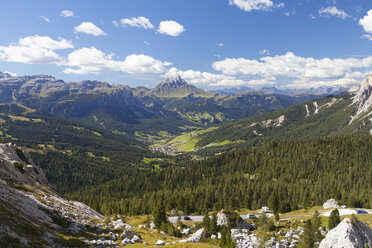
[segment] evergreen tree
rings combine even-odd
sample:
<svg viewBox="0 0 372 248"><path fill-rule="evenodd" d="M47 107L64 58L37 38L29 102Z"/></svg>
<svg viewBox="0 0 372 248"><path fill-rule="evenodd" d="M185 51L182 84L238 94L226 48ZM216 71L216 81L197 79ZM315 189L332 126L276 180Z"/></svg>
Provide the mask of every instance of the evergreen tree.
<svg viewBox="0 0 372 248"><path fill-rule="evenodd" d="M304 229L304 233L302 239L302 241L300 245L303 248L313 248L314 246L315 239L314 238L314 233L311 221L308 219L306 222Z"/></svg>
<svg viewBox="0 0 372 248"><path fill-rule="evenodd" d="M204 233L204 237L207 238L211 235L210 234L211 221L208 214L208 211L205 211L205 213L203 217L203 221Z"/></svg>
<svg viewBox="0 0 372 248"><path fill-rule="evenodd" d="M163 204L163 200L159 201L155 209L153 214L155 227L156 229L160 229L162 226L164 224L168 222L167 219L166 212L165 208Z"/></svg>
<svg viewBox="0 0 372 248"><path fill-rule="evenodd" d="M180 227L178 228L182 228L183 225L181 216L182 215L178 214L176 226L178 227L176 228Z"/></svg>
<svg viewBox="0 0 372 248"><path fill-rule="evenodd" d="M213 212L212 214L212 218L210 224L210 234L214 235L212 234L216 235L218 231L217 220L217 216L216 212Z"/></svg>
<svg viewBox="0 0 372 248"><path fill-rule="evenodd" d="M225 226L221 232L220 247L229 248L233 248L235 247L235 243L232 239L231 236L231 232L229 228Z"/></svg>
<svg viewBox="0 0 372 248"><path fill-rule="evenodd" d="M279 207L280 203L278 194L276 192L272 192L272 193L269 198L269 204L268 204L271 209L275 215L276 214L279 212Z"/></svg>
<svg viewBox="0 0 372 248"><path fill-rule="evenodd" d="M314 232L314 235L315 241L319 241L323 238L322 237L321 233L319 229L321 226L321 218L319 212L316 210L311 220L312 228Z"/></svg>
<svg viewBox="0 0 372 248"><path fill-rule="evenodd" d="M340 217L338 209L336 209L332 211L329 218L328 222L328 226L329 230L330 230L337 226L340 222Z"/></svg>

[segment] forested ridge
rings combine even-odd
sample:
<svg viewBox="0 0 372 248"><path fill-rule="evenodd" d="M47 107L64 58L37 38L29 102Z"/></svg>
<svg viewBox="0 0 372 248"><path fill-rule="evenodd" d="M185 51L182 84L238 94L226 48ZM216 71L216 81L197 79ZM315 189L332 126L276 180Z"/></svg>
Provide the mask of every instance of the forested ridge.
<svg viewBox="0 0 372 248"><path fill-rule="evenodd" d="M188 213L200 213L207 208L224 209L234 209L245 208L256 209L268 204L268 200L273 193L277 194L280 200L280 208L282 212L315 205L320 205L331 196L352 207L372 207L372 137L361 135L350 135L340 137L327 137L306 141L273 141L261 147L243 149L225 153L219 156L200 161L194 161L187 163L182 167L176 166L153 172L124 176L99 186L87 188L68 195L72 198L81 200L103 213L110 214L116 212L124 214L133 214L150 213L159 199L163 199L168 210L175 208Z"/></svg>

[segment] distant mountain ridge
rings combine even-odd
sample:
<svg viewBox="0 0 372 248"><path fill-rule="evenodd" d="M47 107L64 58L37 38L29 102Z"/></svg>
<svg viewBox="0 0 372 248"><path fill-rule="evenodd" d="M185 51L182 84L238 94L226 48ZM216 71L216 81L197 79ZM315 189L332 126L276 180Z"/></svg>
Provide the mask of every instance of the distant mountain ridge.
<svg viewBox="0 0 372 248"><path fill-rule="evenodd" d="M358 87L353 87L353 89L337 96L329 96L298 104L285 109L259 115L230 122L226 122L218 125L213 128L200 131L198 136L193 141L198 152L204 154L212 152L219 152L225 149L232 149L238 146L255 145L264 143L270 140L305 140L317 138L330 135L361 134L366 135L372 135L372 75L363 80Z"/></svg>
<svg viewBox="0 0 372 248"><path fill-rule="evenodd" d="M254 92L247 94L241 94L234 96L218 94L201 89L189 84L183 79L179 77L167 79L161 82L155 87L151 89L143 87L132 88L128 86L88 80L79 82L66 82L47 75L21 76L13 76L1 73L0 78L0 103L10 103L21 104L54 115L76 120L95 128L99 128L118 133L128 133L133 135L139 131L154 135L161 131L177 134L190 128L219 123L286 108L290 106L317 97L312 95L302 96L286 96L278 94L263 94L259 92Z"/></svg>
<svg viewBox="0 0 372 248"><path fill-rule="evenodd" d="M232 88L228 88L221 90L213 91L222 94L234 95L247 92L257 92L255 93L261 92L265 94L277 94L293 96L296 95L307 95L305 94L321 96L332 95L337 95L347 90L347 88L340 86L323 86L307 88L289 89L291 88L285 89L281 89L274 87L263 87L257 90L255 89L243 86L243 87Z"/></svg>

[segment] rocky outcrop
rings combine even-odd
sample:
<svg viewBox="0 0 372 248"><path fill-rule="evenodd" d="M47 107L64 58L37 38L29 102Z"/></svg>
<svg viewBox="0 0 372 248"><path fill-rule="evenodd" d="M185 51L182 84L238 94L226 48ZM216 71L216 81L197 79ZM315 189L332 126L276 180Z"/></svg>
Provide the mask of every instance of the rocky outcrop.
<svg viewBox="0 0 372 248"><path fill-rule="evenodd" d="M253 230L255 229L255 227L242 219L239 215L233 212L222 210L221 211L217 213L217 225L222 226L227 226L229 222L231 226L236 228L240 228L244 229Z"/></svg>
<svg viewBox="0 0 372 248"><path fill-rule="evenodd" d="M321 248L326 248L339 247L350 248L365 247L367 243L372 248L372 230L366 225L357 219L355 218L350 219L346 217L338 226L328 232L325 238L321 242L319 246Z"/></svg>
<svg viewBox="0 0 372 248"><path fill-rule="evenodd" d="M199 229L187 239L178 241L178 242L183 243L188 242L192 242L196 243L199 242L202 237L204 230L204 228L200 228L202 229Z"/></svg>
<svg viewBox="0 0 372 248"><path fill-rule="evenodd" d="M41 168L34 163L28 153L21 148L11 144L0 144L0 216L8 216L0 222L0 243L9 242L10 239L13 244L21 243L24 246L33 246L33 241L37 235L46 246L53 246L55 240L48 234L61 231L73 234L83 231L89 226L94 226L95 221L102 221L103 217L98 213L84 204L74 201L70 201L62 197L56 193L48 182Z"/></svg>
<svg viewBox="0 0 372 248"><path fill-rule="evenodd" d="M355 95L353 99L353 104L357 105L356 106L356 112L354 116L352 116L351 122L357 118L364 113L371 114L372 100L372 74L371 74L361 82L361 83L357 89Z"/></svg>

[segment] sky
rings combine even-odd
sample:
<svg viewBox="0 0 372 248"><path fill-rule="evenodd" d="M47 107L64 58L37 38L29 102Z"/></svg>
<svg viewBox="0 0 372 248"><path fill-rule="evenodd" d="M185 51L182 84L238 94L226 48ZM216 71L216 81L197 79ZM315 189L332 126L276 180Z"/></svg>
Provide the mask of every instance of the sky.
<svg viewBox="0 0 372 248"><path fill-rule="evenodd" d="M0 71L16 75L48 74L67 81L97 80L115 84L152 87L166 78L180 76L192 84L205 89L216 89L246 86L256 88L266 87L293 88L307 88L323 86L339 86L347 87L357 84L372 71L372 2L368 0L182 0L116 0L104 1L93 0L87 1L65 0L0 0L1 13L0 18Z"/></svg>

